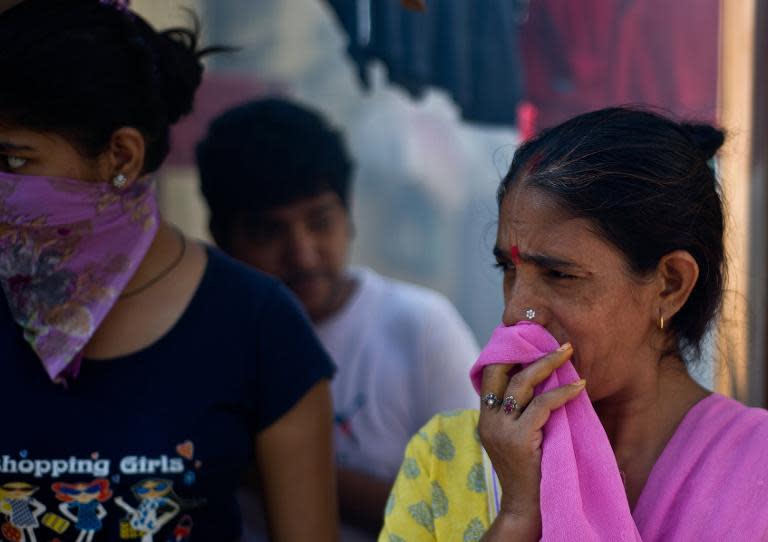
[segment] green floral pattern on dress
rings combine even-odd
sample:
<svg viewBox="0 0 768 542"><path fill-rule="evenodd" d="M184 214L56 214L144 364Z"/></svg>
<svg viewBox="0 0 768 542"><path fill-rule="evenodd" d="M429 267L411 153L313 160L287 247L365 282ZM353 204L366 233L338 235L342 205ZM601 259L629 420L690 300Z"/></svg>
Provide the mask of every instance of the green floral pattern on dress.
<svg viewBox="0 0 768 542"><path fill-rule="evenodd" d="M432 451L437 458L443 461L449 461L453 459L456 451L453 443L450 438L445 432L439 431L434 436L432 444Z"/></svg>
<svg viewBox="0 0 768 542"><path fill-rule="evenodd" d="M407 479L413 480L419 476L421 471L416 460L412 458L406 457L403 462L402 467L403 473Z"/></svg>
<svg viewBox="0 0 768 542"><path fill-rule="evenodd" d="M479 542L484 534L486 529L482 523L478 518L473 518L468 525L463 535L463 542Z"/></svg>
<svg viewBox="0 0 768 542"><path fill-rule="evenodd" d="M385 508L385 516L389 516L392 512L394 509L396 500L394 492L391 492L387 500Z"/></svg>
<svg viewBox="0 0 768 542"><path fill-rule="evenodd" d="M470 469L467 478L467 487L472 491L478 493L486 492L486 488L485 473L483 465L480 463L475 463Z"/></svg>
<svg viewBox="0 0 768 542"><path fill-rule="evenodd" d="M432 509L433 517L437 518L445 516L448 512L449 504L448 499L443 489L437 481L432 481Z"/></svg>
<svg viewBox="0 0 768 542"><path fill-rule="evenodd" d="M408 509L410 515L417 523L427 529L430 533L434 533L434 521L432 511L429 505L425 501L420 501L417 503L409 506Z"/></svg>
<svg viewBox="0 0 768 542"><path fill-rule="evenodd" d="M482 452L476 432L478 420L478 410L466 410L438 415L413 437L409 444L394 487L384 510L385 524L378 542L408 542L420 540L480 541L487 529L487 489Z"/></svg>

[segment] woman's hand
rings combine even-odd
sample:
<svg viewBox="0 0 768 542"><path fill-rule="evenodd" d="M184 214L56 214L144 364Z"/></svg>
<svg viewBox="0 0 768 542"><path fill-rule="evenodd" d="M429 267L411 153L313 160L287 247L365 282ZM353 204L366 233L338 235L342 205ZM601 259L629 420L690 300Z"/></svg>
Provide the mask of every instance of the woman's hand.
<svg viewBox="0 0 768 542"><path fill-rule="evenodd" d="M557 350L514 373L510 379L508 374L513 364L495 364L486 366L483 372L482 397L494 392L500 404L493 407L482 404L478 428L480 439L489 456L498 476L502 491L499 515L483 539L488 541L496 539L539 540L541 533L541 520L539 499L541 472L541 446L543 438L542 429L552 412L577 396L584 388L585 380L554 389L534 397L534 388L545 380L572 356L572 346L567 343Z"/></svg>

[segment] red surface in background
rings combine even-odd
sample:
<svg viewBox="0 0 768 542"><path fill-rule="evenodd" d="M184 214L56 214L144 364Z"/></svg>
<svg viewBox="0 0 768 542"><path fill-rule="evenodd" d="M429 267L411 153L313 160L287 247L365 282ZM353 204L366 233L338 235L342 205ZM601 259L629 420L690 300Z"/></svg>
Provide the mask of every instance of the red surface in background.
<svg viewBox="0 0 768 542"><path fill-rule="evenodd" d="M536 111L524 110L521 126L528 135L578 114L610 105L641 103L658 107L680 116L706 121L716 121L717 93L719 0L582 0L578 2L564 2L560 0L538 0L530 4L529 20L522 27L521 46L525 69L525 98Z"/></svg>

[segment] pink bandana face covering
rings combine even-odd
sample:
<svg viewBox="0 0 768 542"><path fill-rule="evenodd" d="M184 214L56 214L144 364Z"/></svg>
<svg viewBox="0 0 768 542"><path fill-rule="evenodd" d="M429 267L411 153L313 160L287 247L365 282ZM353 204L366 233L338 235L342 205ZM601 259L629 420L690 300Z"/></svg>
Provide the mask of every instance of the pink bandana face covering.
<svg viewBox="0 0 768 542"><path fill-rule="evenodd" d="M15 321L22 327L25 338L41 360L50 378L58 383L77 374L83 349L116 301L148 250L158 229L159 219L153 183L148 180L139 180L122 191L105 182L94 183L70 179L17 175L0 172L0 281Z"/></svg>

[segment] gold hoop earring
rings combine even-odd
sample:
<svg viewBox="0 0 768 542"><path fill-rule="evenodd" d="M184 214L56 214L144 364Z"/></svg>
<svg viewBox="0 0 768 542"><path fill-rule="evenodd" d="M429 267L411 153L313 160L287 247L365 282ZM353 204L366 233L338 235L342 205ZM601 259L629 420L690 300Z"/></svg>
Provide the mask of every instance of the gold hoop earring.
<svg viewBox="0 0 768 542"><path fill-rule="evenodd" d="M664 318L662 314L659 315L658 325L658 329L662 331L664 330L665 322L664 323Z"/></svg>

